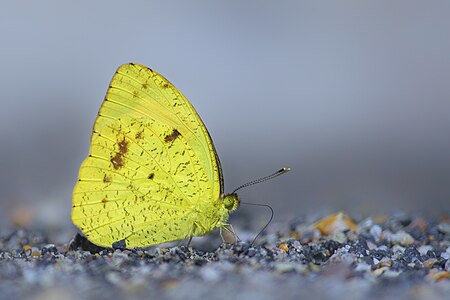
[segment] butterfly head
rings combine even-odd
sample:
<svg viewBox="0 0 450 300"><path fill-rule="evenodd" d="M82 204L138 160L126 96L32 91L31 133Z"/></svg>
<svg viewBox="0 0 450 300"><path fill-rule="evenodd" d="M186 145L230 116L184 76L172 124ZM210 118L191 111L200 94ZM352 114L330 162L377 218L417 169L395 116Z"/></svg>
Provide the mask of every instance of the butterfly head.
<svg viewBox="0 0 450 300"><path fill-rule="evenodd" d="M232 193L224 195L222 199L223 203L224 206L227 210L232 211L236 210L239 206L240 201L238 195L235 193Z"/></svg>

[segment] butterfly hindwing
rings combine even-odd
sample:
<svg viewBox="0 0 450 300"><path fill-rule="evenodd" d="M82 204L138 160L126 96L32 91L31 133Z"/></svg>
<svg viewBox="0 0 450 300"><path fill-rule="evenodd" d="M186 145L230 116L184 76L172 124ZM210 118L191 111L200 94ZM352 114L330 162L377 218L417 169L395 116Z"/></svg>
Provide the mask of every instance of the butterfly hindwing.
<svg viewBox="0 0 450 300"><path fill-rule="evenodd" d="M206 197L211 194L208 178L193 150L183 136L175 134L173 128L149 119L122 116L118 119L105 125L92 141L90 156L84 161L80 169L79 181L74 196L74 219L81 229L87 228L85 232L87 236L95 236L98 244L111 245L111 240L131 239L136 242L126 244L134 246L143 246L135 241L150 240L156 243L172 239L180 239L188 235L191 228L186 224L179 225L176 221L185 222L192 214L198 197ZM170 238L161 232L164 227L171 233Z"/></svg>

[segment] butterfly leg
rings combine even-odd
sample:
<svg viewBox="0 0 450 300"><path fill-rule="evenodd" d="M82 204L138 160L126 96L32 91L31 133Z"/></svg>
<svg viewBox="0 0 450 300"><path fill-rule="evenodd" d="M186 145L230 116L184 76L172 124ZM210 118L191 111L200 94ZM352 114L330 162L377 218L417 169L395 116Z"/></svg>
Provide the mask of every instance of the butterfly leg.
<svg viewBox="0 0 450 300"><path fill-rule="evenodd" d="M230 224L225 224L227 225L223 226L224 229L232 234L235 240L235 242L240 242L241 240L234 229L234 227Z"/></svg>
<svg viewBox="0 0 450 300"><path fill-rule="evenodd" d="M196 224L194 223L192 227L186 235L184 239L179 242L178 247L182 246L185 240L186 242L187 240L186 244L186 248L189 248L191 242L193 238L194 234L193 234Z"/></svg>
<svg viewBox="0 0 450 300"><path fill-rule="evenodd" d="M185 247L188 248L189 248L191 242L193 238L193 236L191 236L187 235L182 241L181 239L177 245L177 247L180 247L184 245L185 241L186 241Z"/></svg>
<svg viewBox="0 0 450 300"><path fill-rule="evenodd" d="M191 242L193 238L193 236L190 236L186 245L186 248L189 248Z"/></svg>
<svg viewBox="0 0 450 300"><path fill-rule="evenodd" d="M223 224L223 226L220 226L219 229L219 233L221 237L223 243L226 243L226 240L223 234L223 230L224 230L230 233L233 237L236 243L237 242L241 241L241 240L236 233L232 225L230 224Z"/></svg>
<svg viewBox="0 0 450 300"><path fill-rule="evenodd" d="M219 228L219 232L222 242L222 244L225 244L226 243L225 239L223 235L223 228L225 227L221 226Z"/></svg>
<svg viewBox="0 0 450 300"><path fill-rule="evenodd" d="M185 239L188 239L186 246L186 248L190 248L189 247L194 235L195 229L198 225L194 222L194 223L192 227L189 231L190 232L186 235Z"/></svg>

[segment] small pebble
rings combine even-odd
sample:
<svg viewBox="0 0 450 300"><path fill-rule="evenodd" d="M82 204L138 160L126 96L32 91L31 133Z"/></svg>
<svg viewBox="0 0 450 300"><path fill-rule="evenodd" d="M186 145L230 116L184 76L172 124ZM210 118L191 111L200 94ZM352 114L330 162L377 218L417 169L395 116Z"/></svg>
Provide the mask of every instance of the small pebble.
<svg viewBox="0 0 450 300"><path fill-rule="evenodd" d="M450 260L447 260L444 267L445 271L450 272Z"/></svg>
<svg viewBox="0 0 450 300"><path fill-rule="evenodd" d="M358 263L355 268L355 271L360 272L367 272L371 270L371 266L369 264L363 263Z"/></svg>
<svg viewBox="0 0 450 300"><path fill-rule="evenodd" d="M439 271L433 274L431 274L432 279L435 281L439 281L441 280L450 278L450 273L445 271Z"/></svg>
<svg viewBox="0 0 450 300"><path fill-rule="evenodd" d="M443 233L445 234L450 235L450 223L445 222L438 224L438 230Z"/></svg>
<svg viewBox="0 0 450 300"><path fill-rule="evenodd" d="M382 228L378 225L373 225L370 229L370 234L374 237L375 241L379 241L381 236L382 230Z"/></svg>
<svg viewBox="0 0 450 300"><path fill-rule="evenodd" d="M414 242L414 238L409 234L407 232L403 231L402 230L395 233L393 233L388 230L387 230L382 233L382 237L391 243L400 245L404 246L408 246Z"/></svg>
<svg viewBox="0 0 450 300"><path fill-rule="evenodd" d="M446 260L449 260L450 258L450 247L448 247L445 252L443 252L441 253L441 257Z"/></svg>
<svg viewBox="0 0 450 300"><path fill-rule="evenodd" d="M289 252L289 249L286 243L282 243L278 245L278 248L282 250L287 253Z"/></svg>
<svg viewBox="0 0 450 300"><path fill-rule="evenodd" d="M420 255L424 256L427 255L428 251L432 250L434 248L430 245L423 245L417 248L418 252L419 250Z"/></svg>
<svg viewBox="0 0 450 300"><path fill-rule="evenodd" d="M438 263L438 259L434 258L431 258L423 262L424 267L429 268L433 267L434 265Z"/></svg>

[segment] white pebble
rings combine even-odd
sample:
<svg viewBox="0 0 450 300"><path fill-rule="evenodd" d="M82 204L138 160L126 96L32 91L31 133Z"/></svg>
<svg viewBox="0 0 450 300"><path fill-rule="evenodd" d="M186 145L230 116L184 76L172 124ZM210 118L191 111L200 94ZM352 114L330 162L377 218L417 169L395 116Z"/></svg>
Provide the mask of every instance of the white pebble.
<svg viewBox="0 0 450 300"><path fill-rule="evenodd" d="M388 241L394 244L399 244L403 246L406 246L411 244L414 242L414 238L409 234L402 230L395 233L390 232L392 231L387 230L383 232L384 238Z"/></svg>
<svg viewBox="0 0 450 300"><path fill-rule="evenodd" d="M364 272L369 271L371 270L371 266L365 263L360 263L355 267L355 271L359 271Z"/></svg>
<svg viewBox="0 0 450 300"><path fill-rule="evenodd" d="M378 225L375 225L371 227L369 233L370 231L370 233L375 239L377 241L379 240L382 232L382 228Z"/></svg>
<svg viewBox="0 0 450 300"><path fill-rule="evenodd" d="M450 247L448 247L445 252L441 253L441 257L447 260L450 258Z"/></svg>
<svg viewBox="0 0 450 300"><path fill-rule="evenodd" d="M201 277L206 281L217 281L220 277L220 275L217 269L213 266L206 266L200 270Z"/></svg>
<svg viewBox="0 0 450 300"><path fill-rule="evenodd" d="M421 246L417 249L422 256L426 255L428 251L433 249L433 247L429 245L423 245Z"/></svg>

